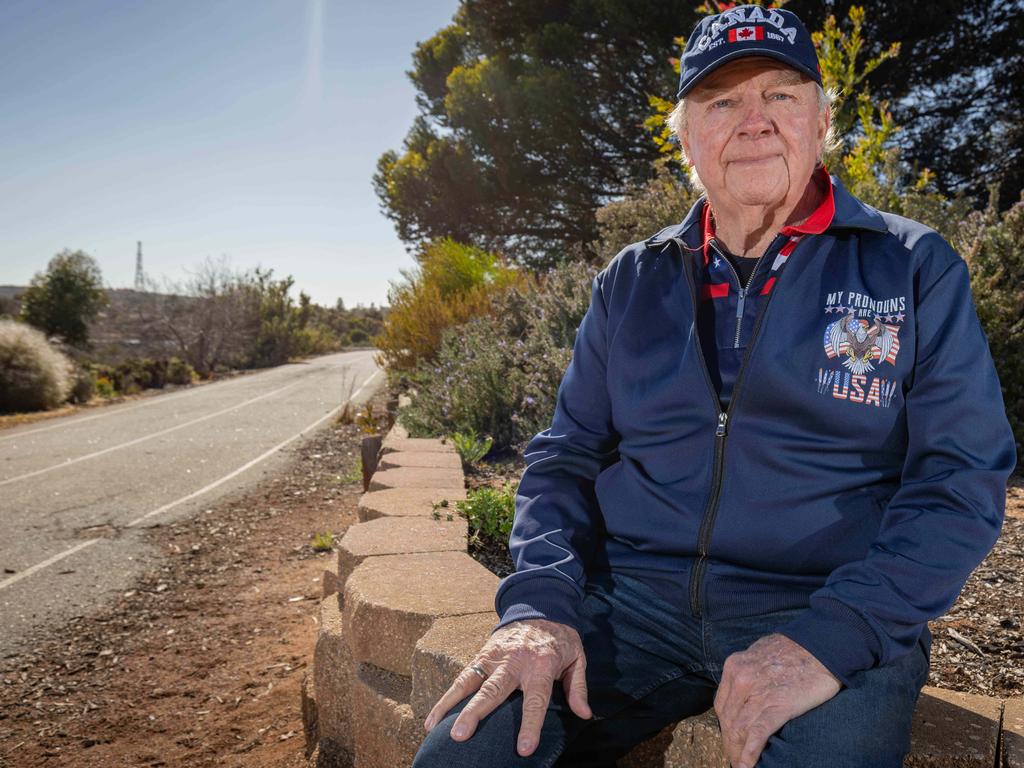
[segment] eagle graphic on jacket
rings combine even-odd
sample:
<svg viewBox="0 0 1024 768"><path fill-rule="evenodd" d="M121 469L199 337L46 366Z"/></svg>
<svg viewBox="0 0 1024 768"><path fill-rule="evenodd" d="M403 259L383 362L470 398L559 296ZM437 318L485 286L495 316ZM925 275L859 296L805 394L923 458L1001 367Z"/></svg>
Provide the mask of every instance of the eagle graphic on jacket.
<svg viewBox="0 0 1024 768"><path fill-rule="evenodd" d="M828 325L825 334L825 348L829 357L842 356L842 364L854 374L863 374L874 370L873 360L886 361L894 364L898 350L897 327L883 324L877 316L871 323L857 319L853 312L848 312L845 316Z"/></svg>

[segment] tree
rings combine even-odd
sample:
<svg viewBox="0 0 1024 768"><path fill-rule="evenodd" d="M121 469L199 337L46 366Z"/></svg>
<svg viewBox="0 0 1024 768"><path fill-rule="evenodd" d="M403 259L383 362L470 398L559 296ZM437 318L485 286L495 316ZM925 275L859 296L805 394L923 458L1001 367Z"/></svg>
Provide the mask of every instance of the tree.
<svg viewBox="0 0 1024 768"><path fill-rule="evenodd" d="M400 152L388 151L379 160L374 185L386 215L394 221L400 237L414 248L434 238L447 237L503 254L522 264L541 268L564 259L573 244L588 246L597 239L595 209L652 176L651 163L657 156L641 128L647 109L647 93L674 93L676 82L665 63L678 30L691 27L697 17L691 0L581 0L569 4L534 0L463 0L453 23L416 48L411 76L420 110Z"/></svg>
<svg viewBox="0 0 1024 768"><path fill-rule="evenodd" d="M658 153L641 130L651 96L673 99L677 81L665 62L680 52L675 37L689 32L698 18L696 2L656 2L652 0L581 0L571 3L546 3L539 0L463 0L453 22L416 48L410 73L420 110L400 151L388 151L379 159L373 184L384 211L411 249L444 235L504 255L537 269L579 254L593 260L598 239L595 210L655 177L652 164ZM892 138L913 174L930 168L935 189L947 196L963 191L979 206L984 203L989 182L1000 181L1000 209L1019 199L1024 172L1024 52L1018 41L1024 36L1024 0L909 0L902 2L838 0L828 3L792 0L785 6L799 14L810 30L822 30L829 15L846 20L855 4L865 7L862 60L880 62L862 84L880 102L888 100L891 119L904 128ZM847 99L843 119L859 120L857 100ZM895 43L902 43L899 59L887 55Z"/></svg>
<svg viewBox="0 0 1024 768"><path fill-rule="evenodd" d="M85 346L88 342L88 325L108 303L99 266L93 258L84 252L65 249L51 259L45 273L36 273L21 298L22 305L21 318L51 336L57 336L70 345Z"/></svg>
<svg viewBox="0 0 1024 768"><path fill-rule="evenodd" d="M259 329L258 313L250 292L246 290L247 274L232 270L226 257L217 260L207 257L184 284L168 282L162 291L155 282L147 279L146 301L138 307L141 335L165 339L178 355L202 375L208 375L220 366L237 367L244 365Z"/></svg>
<svg viewBox="0 0 1024 768"><path fill-rule="evenodd" d="M906 0L896 3L885 0L837 0L827 3L804 0L791 0L785 7L799 14L811 30L824 28L827 17L847 18L853 6L862 6L866 13L863 31L866 57L874 58L899 42L900 57L886 61L868 76L867 84L878 99L890 101L894 122L903 127L896 139L905 162L933 171L938 189L947 196L963 191L980 207L986 204L991 183L999 184L998 206L1002 211L1019 200L1024 182L1024 52L1024 0Z"/></svg>

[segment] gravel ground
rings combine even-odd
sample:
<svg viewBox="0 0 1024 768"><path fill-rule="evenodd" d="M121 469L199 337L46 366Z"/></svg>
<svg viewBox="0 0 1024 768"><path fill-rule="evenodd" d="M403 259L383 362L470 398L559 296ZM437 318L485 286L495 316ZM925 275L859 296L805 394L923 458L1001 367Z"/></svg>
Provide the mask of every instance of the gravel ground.
<svg viewBox="0 0 1024 768"><path fill-rule="evenodd" d="M336 568L335 552L313 548L315 535L331 533L336 541L355 520L362 486L359 462L362 431L356 424L333 421L291 448L289 464L250 489L218 502L197 516L149 528L149 541L165 555L161 563L96 614L73 617L60 632L40 634L25 652L0 651L0 768L96 768L121 767L311 768L305 749L299 692L313 653L323 570ZM384 413L388 394L379 391L371 401L375 415Z"/></svg>
<svg viewBox="0 0 1024 768"><path fill-rule="evenodd" d="M1019 696L1024 694L1024 636L1021 631L1021 623L1024 618L1024 575L1021 567L1024 562L1024 475L1014 475L1007 488L1007 515L1000 538L991 552L969 578L960 596L948 613L929 623L933 639L929 685L951 690L994 696ZM525 465L519 457L513 456L482 464L467 474L467 484L470 489L488 485L499 487L507 480L517 483ZM470 554L497 575L503 577L514 570L505 542L491 540L470 548Z"/></svg>

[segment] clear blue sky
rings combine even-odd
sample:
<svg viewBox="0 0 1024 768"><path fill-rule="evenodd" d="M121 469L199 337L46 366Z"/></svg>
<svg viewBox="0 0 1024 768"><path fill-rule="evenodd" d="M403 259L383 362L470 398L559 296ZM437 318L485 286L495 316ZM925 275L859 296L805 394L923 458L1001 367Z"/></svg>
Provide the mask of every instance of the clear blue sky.
<svg viewBox="0 0 1024 768"><path fill-rule="evenodd" d="M96 257L110 288L133 285L136 241L141 240L148 275L181 280L207 256L227 255L236 270L261 265L295 277L294 297L302 288L320 305L386 303L388 282L414 263L379 208L371 183L377 157L388 148L398 149L416 113L413 88L406 75L414 46L450 21L459 0L0 0L0 284L25 284L61 248L81 249Z"/></svg>

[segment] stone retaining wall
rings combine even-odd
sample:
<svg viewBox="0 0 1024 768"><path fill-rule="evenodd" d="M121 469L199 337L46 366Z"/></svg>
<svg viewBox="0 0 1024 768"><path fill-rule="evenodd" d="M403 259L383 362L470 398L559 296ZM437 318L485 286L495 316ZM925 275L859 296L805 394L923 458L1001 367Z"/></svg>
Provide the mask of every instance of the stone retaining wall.
<svg viewBox="0 0 1024 768"><path fill-rule="evenodd" d="M383 439L377 467L358 508L359 523L351 526L339 542L337 572L325 574L313 671L304 684L302 705L308 749L320 767L408 768L424 735L422 723L432 706L487 639L497 619L492 606L498 578L466 553L466 521L454 513L434 519L434 502L466 498L460 459L451 445L435 439L410 439L398 425ZM904 766L936 768L1024 768L1024 698L1002 700L926 687L915 713L911 753ZM623 768L729 768L721 750L717 719L712 710L663 731L619 762Z"/></svg>

